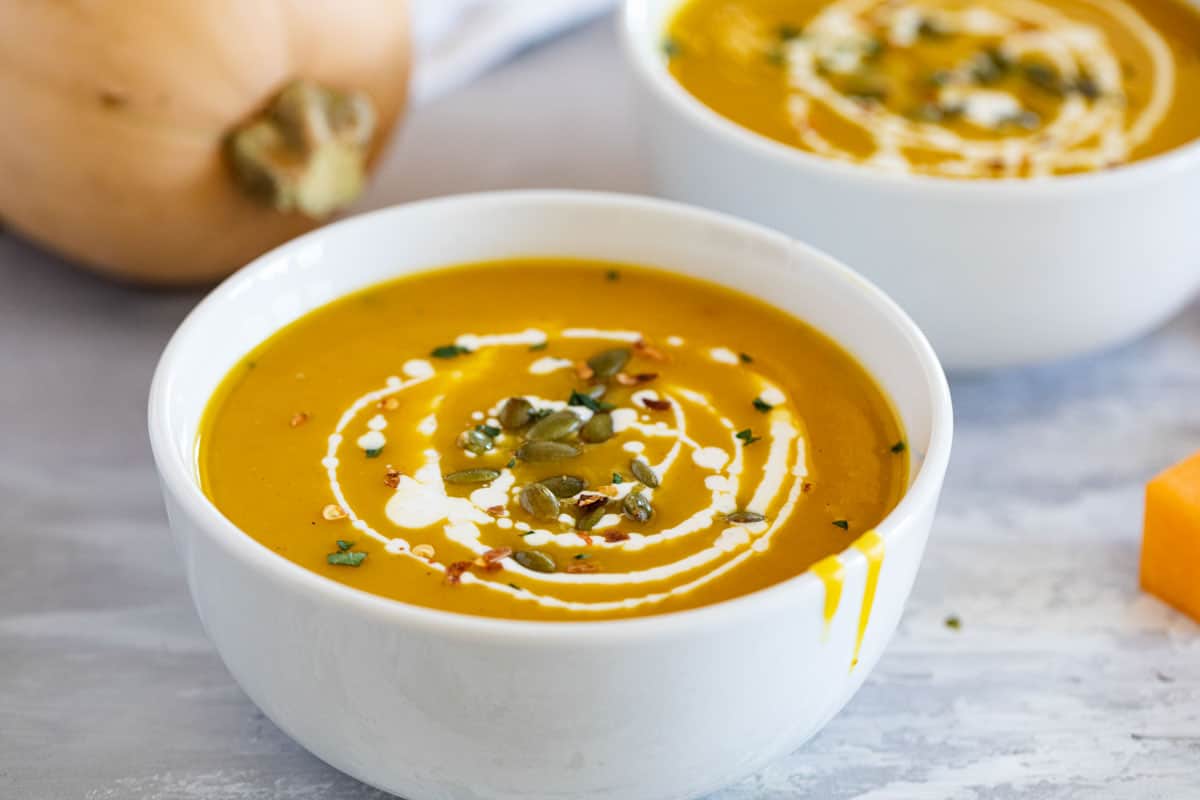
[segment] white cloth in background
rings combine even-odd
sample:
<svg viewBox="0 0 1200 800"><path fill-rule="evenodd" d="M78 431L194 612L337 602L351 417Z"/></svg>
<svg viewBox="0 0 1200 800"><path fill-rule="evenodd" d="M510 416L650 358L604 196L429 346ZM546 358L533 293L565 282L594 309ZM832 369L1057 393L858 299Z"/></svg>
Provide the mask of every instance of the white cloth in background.
<svg viewBox="0 0 1200 800"><path fill-rule="evenodd" d="M413 90L416 101L421 102L461 86L535 42L552 37L611 8L617 0L412 0L416 55Z"/></svg>

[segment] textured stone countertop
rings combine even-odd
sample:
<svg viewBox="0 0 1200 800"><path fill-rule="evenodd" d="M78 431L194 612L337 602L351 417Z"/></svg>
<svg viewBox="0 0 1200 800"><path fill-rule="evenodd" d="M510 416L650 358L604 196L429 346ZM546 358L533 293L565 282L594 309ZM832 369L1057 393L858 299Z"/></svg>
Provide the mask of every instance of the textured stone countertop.
<svg viewBox="0 0 1200 800"><path fill-rule="evenodd" d="M906 618L878 667L850 705L808 746L713 800L812 798L1087 798L1200 798L1200 627L1136 590L1143 481L1162 467L1200 447L1200 307L1192 307L1160 332L1114 351L1056 367L952 378L958 434L943 504ZM105 284L13 237L0 233L0 742L0 798L121 800L362 800L384 796L325 766L283 735L240 693L206 639L192 610L167 532L143 422L147 387L159 350L198 296L147 292ZM416 111L363 208L434 195L493 188L550 186L645 191L625 81L609 19L525 55L466 89ZM957 632L943 624L951 613L962 618Z"/></svg>

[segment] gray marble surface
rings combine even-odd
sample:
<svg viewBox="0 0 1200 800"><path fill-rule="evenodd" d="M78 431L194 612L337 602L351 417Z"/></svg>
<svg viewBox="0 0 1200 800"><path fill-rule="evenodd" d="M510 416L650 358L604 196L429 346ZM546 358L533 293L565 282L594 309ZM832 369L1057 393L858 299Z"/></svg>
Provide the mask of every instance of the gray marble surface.
<svg viewBox="0 0 1200 800"><path fill-rule="evenodd" d="M857 697L812 743L713 800L812 798L1200 798L1200 627L1138 592L1136 582L1143 481L1156 471L1200 446L1200 308L1195 306L1146 340L1066 365L952 379L959 428L944 503L905 621L881 663ZM328 768L284 736L240 693L200 630L167 536L144 428L145 395L156 358L172 329L199 297L125 289L93 278L9 235L0 234L0 737L0 798L113 800L368 800L383 796ZM459 191L523 186L554 186L643 191L646 187L610 21L603 21L526 55L467 89L415 112L364 208ZM963 620L958 632L943 623L952 613Z"/></svg>

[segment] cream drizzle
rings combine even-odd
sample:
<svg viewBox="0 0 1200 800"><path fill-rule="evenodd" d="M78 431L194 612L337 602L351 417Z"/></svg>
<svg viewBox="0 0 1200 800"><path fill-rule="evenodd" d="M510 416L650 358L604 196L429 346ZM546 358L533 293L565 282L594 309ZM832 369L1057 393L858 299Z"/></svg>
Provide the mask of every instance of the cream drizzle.
<svg viewBox="0 0 1200 800"><path fill-rule="evenodd" d="M711 544L675 561L632 571L583 574L531 572L511 558L503 560L508 575L518 576L523 588L464 574L463 580L547 606L597 612L633 608L683 594L721 576L754 553L768 550L773 535L788 519L800 497L802 480L807 472L802 422L784 407L772 410L764 437L769 450L748 509L766 513L786 490L786 496L768 522L730 526L721 516L737 509L736 499L744 469L743 447L724 418L716 416L704 394L683 387L667 385L660 391L645 389L633 394L635 398L659 398L671 401L671 422L644 419L637 409L622 408L612 411L615 429L648 439L668 438L672 444L660 462L648 465L660 476L666 476L686 448L694 462L714 471L703 481L710 494L708 504L674 525L655 532L630 532L628 541L608 542L596 537L589 544L573 530L551 530L487 513L488 508L507 507L520 489L513 472L505 468L498 479L462 498L447 495L438 451L426 448L423 462L413 475L402 475L383 512L388 524L398 530L422 530L441 523L445 537L480 555L491 548L483 540L483 529L492 526L526 532L524 539L530 546L553 542L564 547L616 548L634 551L716 529ZM439 373L429 361L413 360L403 366L407 380L391 377L384 388L365 393L342 414L329 438L324 464L334 497L345 510L355 528L384 544L387 553L420 560L425 567L444 572L446 566L414 556L405 537L383 535L359 515L345 495L338 479L339 453L347 429L380 400L437 377ZM682 577L688 580L665 591L636 595L617 601L592 602L565 600L546 591L556 585L647 585ZM532 329L514 334L462 335L455 342L469 349L531 344L546 340L546 333ZM688 414L711 414L727 429L728 441L724 446L696 441L688 432ZM567 329L558 334L566 338L635 342L642 338L640 332ZM430 413L416 424L418 432L429 436L436 426L441 394L432 400ZM388 420L377 414L364 421L365 435L381 434ZM564 402L528 395L535 408L566 409ZM619 525L622 518L609 513L596 526L597 530ZM759 377L759 381L782 406L787 400L777 388ZM635 484L628 482L615 486L619 498L628 493ZM570 407L584 419L592 414L586 408ZM642 445L629 450L644 451L644 442L633 438L627 444ZM574 523L568 515L553 524L567 526ZM461 374L451 369L443 373L452 381ZM500 403L486 412L494 420ZM649 497L654 490L642 488Z"/></svg>
<svg viewBox="0 0 1200 800"><path fill-rule="evenodd" d="M1099 27L1075 20L1039 0L1006 0L1002 3L948 9L917 0L836 0L825 7L785 49L792 91L786 106L800 141L807 149L830 159L864 163L885 171L920 172L957 177L1045 176L1067 171L1098 169L1125 161L1150 136L1168 112L1176 83L1175 64L1168 43L1134 8L1120 0L1083 0L1095 12L1106 16L1137 40L1153 64L1152 94L1141 111L1130 119L1124 104L1122 62ZM903 48L915 45L921 21L929 18L945 31L1000 38L1000 50L1012 61L1033 53L1048 61L1065 77L1087 72L1102 94L1093 102L1072 94L1063 101L1056 117L1030 131L994 139L967 138L940 124L911 119L882 105L843 94L825 76L857 72L867 55L875 26L883 25L890 46ZM995 129L1024 110L1016 96L1003 92L957 85L943 89L942 99L962 107L967 118L980 128ZM816 102L865 132L874 143L875 152L867 159L832 142L809 124ZM905 154L912 149L938 155L931 163L918 163ZM745 30L728 35L745 37Z"/></svg>

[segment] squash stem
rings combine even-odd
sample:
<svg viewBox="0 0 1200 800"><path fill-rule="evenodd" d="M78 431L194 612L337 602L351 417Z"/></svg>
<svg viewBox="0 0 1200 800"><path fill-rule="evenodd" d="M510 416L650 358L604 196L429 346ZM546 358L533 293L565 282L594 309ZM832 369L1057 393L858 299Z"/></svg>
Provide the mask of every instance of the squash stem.
<svg viewBox="0 0 1200 800"><path fill-rule="evenodd" d="M376 111L370 98L361 92L342 92L305 80L295 80L283 88L263 110L233 130L226 140L226 155L236 184L247 194L283 212L298 212L315 219L322 219L355 200L365 185L367 153L376 128Z"/></svg>

